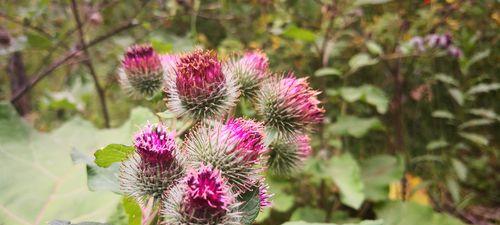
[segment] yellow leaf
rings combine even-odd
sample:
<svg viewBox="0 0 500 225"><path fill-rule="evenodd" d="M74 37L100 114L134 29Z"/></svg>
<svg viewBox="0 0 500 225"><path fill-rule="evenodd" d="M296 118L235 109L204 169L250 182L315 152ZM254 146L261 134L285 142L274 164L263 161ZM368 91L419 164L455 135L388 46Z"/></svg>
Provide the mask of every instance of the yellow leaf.
<svg viewBox="0 0 500 225"><path fill-rule="evenodd" d="M406 180L405 200L415 202L424 205L430 205L430 201L429 197L425 188L419 186L423 182L420 177L411 175L410 173L405 174ZM389 195L389 199L394 200L403 200L402 195L402 187L401 182L395 182L390 185Z"/></svg>

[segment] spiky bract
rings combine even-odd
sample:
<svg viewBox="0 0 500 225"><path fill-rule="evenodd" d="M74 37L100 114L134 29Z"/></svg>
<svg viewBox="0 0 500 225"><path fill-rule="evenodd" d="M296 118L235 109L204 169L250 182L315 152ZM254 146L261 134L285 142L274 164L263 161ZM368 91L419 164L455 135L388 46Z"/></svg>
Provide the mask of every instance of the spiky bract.
<svg viewBox="0 0 500 225"><path fill-rule="evenodd" d="M260 208L261 210L265 208L270 207L272 204L270 200L270 199L272 196L272 194L269 194L268 188L269 189L268 185L262 180L259 185L259 198Z"/></svg>
<svg viewBox="0 0 500 225"><path fill-rule="evenodd" d="M257 91L262 82L265 78L268 72L269 63L266 54L260 51L246 52L241 59L237 60L236 59L230 60L224 64L224 71L229 74L233 74L237 81L241 92L242 96L251 98L255 97Z"/></svg>
<svg viewBox="0 0 500 225"><path fill-rule="evenodd" d="M210 118L219 118L229 112L235 105L239 94L238 87L235 80L231 74L222 72L222 64L217 58L217 54L211 51L197 50L196 51L182 55L177 59L174 68L167 71L165 92L167 96L165 99L168 107L179 116L186 115L194 119L200 120Z"/></svg>
<svg viewBox="0 0 500 225"><path fill-rule="evenodd" d="M227 225L239 223L241 217L238 211L238 205L231 191L227 185L219 170L215 169L210 166L201 165L197 170L192 170L183 181L170 190L167 194L162 213L167 224L214 224Z"/></svg>
<svg viewBox="0 0 500 225"><path fill-rule="evenodd" d="M258 112L263 119L268 132L278 136L288 138L300 133L310 130L311 125L322 122L324 111L320 106L317 98L318 92L310 88L306 78L296 78L291 74L285 77L278 76L267 79L264 83L258 96L257 107Z"/></svg>
<svg viewBox="0 0 500 225"><path fill-rule="evenodd" d="M136 152L127 161L123 162L120 171L120 182L121 188L124 193L133 197L142 202L150 197L158 199L162 196L164 192L177 183L180 178L184 175L184 167L182 158L178 153L177 147L175 141L175 137L173 132L168 132L166 128L161 124L152 125L148 124L135 135L134 140L134 145Z"/></svg>
<svg viewBox="0 0 500 225"><path fill-rule="evenodd" d="M283 176L287 176L298 170L298 169L302 164L305 159L310 155L312 150L310 144L310 138L306 135L299 135L294 138L290 139L276 139L269 147L269 156L267 165L270 172L277 175Z"/></svg>
<svg viewBox="0 0 500 225"><path fill-rule="evenodd" d="M163 83L163 68L158 55L154 50L151 45L133 45L127 49L127 50L122 61L122 65L119 72L119 78L120 82L126 91L135 96L140 96L151 97L158 91L159 91Z"/></svg>
<svg viewBox="0 0 500 225"><path fill-rule="evenodd" d="M236 193L241 193L250 190L257 182L262 168L261 161L266 148L264 148L264 138L261 124L248 120L239 119L235 120L231 120L225 125L218 123L211 125L204 125L199 127L190 133L185 143L186 152L189 156L188 161L191 166L195 168L202 164L211 165L221 171L224 178L226 178Z"/></svg>

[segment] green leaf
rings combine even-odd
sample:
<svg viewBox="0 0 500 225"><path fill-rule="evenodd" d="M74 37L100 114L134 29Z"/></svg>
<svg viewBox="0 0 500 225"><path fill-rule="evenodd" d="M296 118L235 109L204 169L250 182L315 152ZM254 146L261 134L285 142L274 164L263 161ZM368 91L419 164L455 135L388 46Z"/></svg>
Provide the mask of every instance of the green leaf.
<svg viewBox="0 0 500 225"><path fill-rule="evenodd" d="M383 54L383 50L381 46L375 42L370 40L371 41L367 41L366 44L367 47L370 52L371 53L376 55L380 55Z"/></svg>
<svg viewBox="0 0 500 225"><path fill-rule="evenodd" d="M490 55L491 50L490 49L486 49L473 55L470 59L464 59L463 62L465 63L461 64L461 69L464 74L468 74L470 67L474 64L486 58Z"/></svg>
<svg viewBox="0 0 500 225"><path fill-rule="evenodd" d="M491 119L471 119L473 120L469 120L461 124L460 124L458 128L462 130L467 128L480 126L484 126L493 124L495 121Z"/></svg>
<svg viewBox="0 0 500 225"><path fill-rule="evenodd" d="M339 188L340 190L341 202L355 209L359 209L365 198L364 190L364 186L361 177L361 171L359 166L353 157L350 154L346 153L340 156L333 157L330 159L328 168L326 169L327 173Z"/></svg>
<svg viewBox="0 0 500 225"><path fill-rule="evenodd" d="M446 110L437 110L432 113L432 116L436 118L449 119L451 120L455 118L453 114L450 112Z"/></svg>
<svg viewBox="0 0 500 225"><path fill-rule="evenodd" d="M378 59L371 58L370 55L369 55L365 53L360 53L356 55L355 55L350 59L348 63L351 69L351 72L354 72L358 70L359 68L371 65L378 63Z"/></svg>
<svg viewBox="0 0 500 225"><path fill-rule="evenodd" d="M248 191L244 193L239 197L239 201L243 203L240 205L239 210L242 214L241 222L248 225L252 224L259 214L260 208L259 188L254 186L253 190Z"/></svg>
<svg viewBox="0 0 500 225"><path fill-rule="evenodd" d="M54 220L47 223L50 225L111 225L107 223L93 222L87 222L73 223L69 221L61 220Z"/></svg>
<svg viewBox="0 0 500 225"><path fill-rule="evenodd" d="M110 167L104 168L97 166L91 157L75 149L73 149L71 153L71 157L74 163L83 163L86 165L87 175L87 185L90 191L111 191L116 193L120 193L119 182L118 178L119 168L119 164L114 164Z"/></svg>
<svg viewBox="0 0 500 225"><path fill-rule="evenodd" d="M431 151L434 150L446 147L450 144L446 141L447 140L441 138L441 139L434 140L430 142L426 145L426 149Z"/></svg>
<svg viewBox="0 0 500 225"><path fill-rule="evenodd" d="M480 146L487 146L489 142L489 140L485 137L482 135L474 133L464 132L459 132L458 134L462 137Z"/></svg>
<svg viewBox="0 0 500 225"><path fill-rule="evenodd" d="M458 86L459 84L457 80L450 76L442 73L434 75L434 79L435 79L444 83L449 84L454 86Z"/></svg>
<svg viewBox="0 0 500 225"><path fill-rule="evenodd" d="M169 53L170 52L173 50L173 44L165 41L160 38L154 37L152 38L151 39L151 44L155 51L161 54Z"/></svg>
<svg viewBox="0 0 500 225"><path fill-rule="evenodd" d="M482 93L486 93L491 91L495 91L500 89L500 83L492 83L488 84L483 83L479 84L478 84L470 88L467 92L468 95L473 95Z"/></svg>
<svg viewBox="0 0 500 225"><path fill-rule="evenodd" d="M435 212L431 207L424 206L410 201L406 202L392 201L394 202L388 202L375 209L375 211L378 217L384 220L384 225L452 225L464 225L461 221L449 215Z"/></svg>
<svg viewBox="0 0 500 225"><path fill-rule="evenodd" d="M448 89L449 94L450 94L457 103L461 106L464 104L464 98L463 93L459 90L455 88L451 88L453 89Z"/></svg>
<svg viewBox="0 0 500 225"><path fill-rule="evenodd" d="M316 222L321 222L325 221L326 215L325 211L321 209L308 207L306 206L307 207L302 207L295 210L291 216L289 221L297 221Z"/></svg>
<svg viewBox="0 0 500 225"><path fill-rule="evenodd" d="M106 168L107 167L116 162L121 162L127 159L130 155L132 153L135 151L134 147L120 144L110 144L105 147L98 150L94 153L95 158L95 162L98 166Z"/></svg>
<svg viewBox="0 0 500 225"><path fill-rule="evenodd" d="M389 187L391 183L398 181L403 177L404 171L404 161L401 157L397 158L393 156L387 155L377 155L369 158L361 162L362 179L364 184L364 191L366 198L371 200L376 201L386 200L389 195Z"/></svg>
<svg viewBox="0 0 500 225"><path fill-rule="evenodd" d="M75 164L71 161L70 154L71 149L76 148L90 156L94 150L110 142L126 144L130 144L131 138L137 127L143 125L147 120L154 121L155 117L149 110L140 107L132 112L129 121L118 128L102 130L97 129L90 123L78 118L70 120L57 129L49 133L41 133L26 124L9 104L0 103L0 156L0 171L2 171L0 178L0 204L2 208L0 212L0 221L6 224L43 224L55 218L63 218L67 220L86 221L105 221L114 211L119 201L119 196L109 192L92 192L86 189L86 166L81 164Z"/></svg>
<svg viewBox="0 0 500 225"><path fill-rule="evenodd" d="M379 119L375 118L361 118L353 116L342 116L337 119L337 122L329 126L329 131L334 135L347 135L355 137L360 138L366 135L369 131L374 130L382 130L383 126Z"/></svg>
<svg viewBox="0 0 500 225"><path fill-rule="evenodd" d="M460 187L456 180L455 179L451 177L447 177L446 180L446 184L449 191L451 195L454 202L454 203L458 203L460 200Z"/></svg>
<svg viewBox="0 0 500 225"><path fill-rule="evenodd" d="M122 199L122 203L124 210L128 217L128 221L129 221L128 225L139 225L141 224L142 214L141 208L134 198L128 197L123 197Z"/></svg>
<svg viewBox="0 0 500 225"><path fill-rule="evenodd" d="M331 75L339 76L343 73L340 72L340 70L334 68L326 67L327 68L322 68L317 70L314 75L318 77L327 76L333 76Z"/></svg>
<svg viewBox="0 0 500 225"><path fill-rule="evenodd" d="M288 38L293 38L291 39L299 40L307 42L314 42L316 39L317 38L315 33L309 30L302 28L300 28L294 25L289 25L283 33L284 36Z"/></svg>
<svg viewBox="0 0 500 225"><path fill-rule="evenodd" d="M344 87L340 88L340 94L343 99L349 102L353 102L361 100L367 103L376 107L377 112L384 114L387 112L389 101L384 91L374 86L370 85L364 85L359 87Z"/></svg>
<svg viewBox="0 0 500 225"><path fill-rule="evenodd" d="M31 46L32 48L41 49L46 49L52 46L52 41L47 38L37 33L33 33L29 32L31 33L27 33L27 41L30 47Z"/></svg>
<svg viewBox="0 0 500 225"><path fill-rule="evenodd" d="M267 182L269 186L269 192L273 194L274 194L272 198L272 209L279 212L286 212L292 208L294 204L295 200L295 199L294 195L291 195L284 191L285 187L288 185L286 182L278 181L271 179L266 179Z"/></svg>
<svg viewBox="0 0 500 225"><path fill-rule="evenodd" d="M454 168L458 178L462 181L465 181L467 177L468 170L467 168L460 160L456 159L452 159L452 164Z"/></svg>

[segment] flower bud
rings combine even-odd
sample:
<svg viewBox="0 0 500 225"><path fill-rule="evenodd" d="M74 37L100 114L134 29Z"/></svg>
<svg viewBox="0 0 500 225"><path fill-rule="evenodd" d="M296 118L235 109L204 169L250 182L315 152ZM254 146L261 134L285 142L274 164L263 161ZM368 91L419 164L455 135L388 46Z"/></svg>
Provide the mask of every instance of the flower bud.
<svg viewBox="0 0 500 225"><path fill-rule="evenodd" d="M126 90L133 95L140 96L151 97L161 88L163 81L163 68L159 57L153 49L151 45L133 45L127 49L127 51L124 56L119 74L120 82L124 88Z"/></svg>
<svg viewBox="0 0 500 225"><path fill-rule="evenodd" d="M168 196L165 201L162 213L164 216L167 224L237 224L241 218L239 212L237 212L237 204L234 197L222 176L220 171L210 166L201 165L197 170L192 170L187 176L184 181L173 188L168 192Z"/></svg>
<svg viewBox="0 0 500 225"><path fill-rule="evenodd" d="M266 54L260 51L246 52L243 57L239 60L231 60L224 64L224 71L229 74L233 74L237 81L241 91L242 96L249 97L255 97L256 92L259 86L265 78L268 71L269 64Z"/></svg>
<svg viewBox="0 0 500 225"><path fill-rule="evenodd" d="M233 191L238 194L250 190L258 182L262 166L261 160L264 154L267 150L264 146L264 141L263 128L261 124L249 120L238 119L230 120L226 125L219 124L202 126L190 133L185 143L186 151L189 156L188 160L191 167L197 167L201 164L208 164L213 166L221 171L223 177L225 177L233 188Z"/></svg>
<svg viewBox="0 0 500 225"><path fill-rule="evenodd" d="M305 159L311 154L312 150L310 144L310 138L306 135L299 135L292 139L278 139L273 142L269 147L269 151L268 168L271 173L282 176L288 176L299 169Z"/></svg>
<svg viewBox="0 0 500 225"><path fill-rule="evenodd" d="M311 125L319 123L323 120L324 109L319 107L319 102L317 98L319 92L315 91L310 88L306 78L296 78L291 75L284 78L276 77L267 80L262 87L258 97L257 106L258 113L262 116L268 133L274 135L285 137L290 137L298 133L302 133L309 130Z"/></svg>
<svg viewBox="0 0 500 225"><path fill-rule="evenodd" d="M167 105L173 112L180 116L186 115L194 119L218 118L229 112L230 109L235 106L237 98L239 94L236 83L231 74L223 73L221 62L217 59L217 55L211 51L196 50L196 51L180 56L176 61L174 68L168 71L167 78L167 84L165 89Z"/></svg>
<svg viewBox="0 0 500 225"><path fill-rule="evenodd" d="M142 203L147 199L151 197L158 199L162 197L163 193L177 183L184 174L184 170L183 161L177 152L177 147L175 141L175 137L173 132L167 132L166 128L160 124L155 125L147 125L135 135L134 144L136 151L128 160L122 163L120 170L120 182L121 188L124 193L137 199L137 201Z"/></svg>

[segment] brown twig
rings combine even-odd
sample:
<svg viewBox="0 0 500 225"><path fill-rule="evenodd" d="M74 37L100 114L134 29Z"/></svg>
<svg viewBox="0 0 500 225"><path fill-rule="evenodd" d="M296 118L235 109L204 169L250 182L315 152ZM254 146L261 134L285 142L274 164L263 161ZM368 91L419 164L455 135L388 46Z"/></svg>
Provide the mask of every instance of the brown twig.
<svg viewBox="0 0 500 225"><path fill-rule="evenodd" d="M102 113L104 118L105 127L110 128L109 114L106 100L104 90L100 84L98 79L97 74L91 60L89 50L88 52L87 44L84 37L84 33L82 27L82 25L78 11L78 7L76 1L72 0L71 3L71 7L77 27L79 36L80 44L82 47L85 58L84 63L89 70L90 73L94 82L95 87L98 94L99 99L101 106Z"/></svg>
<svg viewBox="0 0 500 225"><path fill-rule="evenodd" d="M40 81L52 72L59 67L63 65L69 60L81 53L83 49L82 46L78 46L76 49L68 51L68 52L51 64L44 69L40 71L35 75L30 77L33 77L28 84L28 85L21 89L12 96L10 100L12 103L22 96ZM129 29L134 27L138 25L137 21L133 18L132 20L123 25L118 28L96 38L92 40L87 43L86 48L89 48L121 32Z"/></svg>

